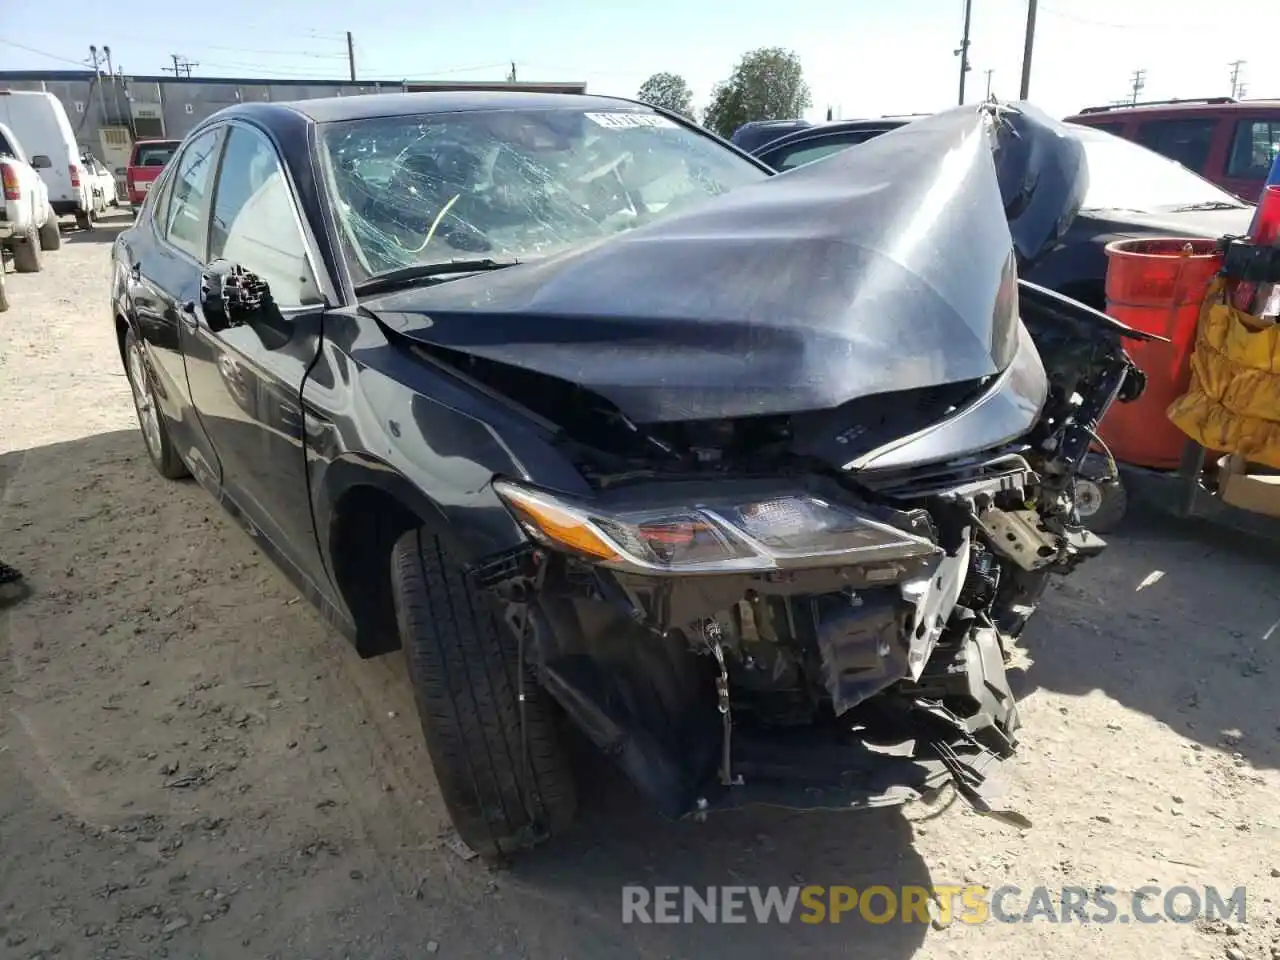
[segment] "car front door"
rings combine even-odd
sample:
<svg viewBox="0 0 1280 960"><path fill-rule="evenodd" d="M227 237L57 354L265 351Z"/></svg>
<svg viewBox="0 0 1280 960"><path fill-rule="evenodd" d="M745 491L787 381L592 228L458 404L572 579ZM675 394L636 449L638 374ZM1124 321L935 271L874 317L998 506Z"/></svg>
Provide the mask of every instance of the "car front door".
<svg viewBox="0 0 1280 960"><path fill-rule="evenodd" d="M289 179L272 142L256 127L235 121L229 125L225 148L216 176L208 226L204 308L185 313L181 333L187 378L195 408L222 467L222 489L254 533L264 534L279 555L323 595L333 597L317 545L308 492L300 395L303 381L319 350L324 305ZM259 308L241 312L220 310L218 273L234 265L266 283L269 293Z"/></svg>
<svg viewBox="0 0 1280 960"><path fill-rule="evenodd" d="M182 150L161 191L143 208L138 223L124 246L125 261L119 268L128 272L127 286L135 325L148 353L155 376L159 407L172 425L171 437L197 480L208 489L217 491L221 473L208 436L194 413L182 352L180 331L187 316L196 306L205 254L208 213L213 176L222 140L222 128L213 128L197 136Z"/></svg>

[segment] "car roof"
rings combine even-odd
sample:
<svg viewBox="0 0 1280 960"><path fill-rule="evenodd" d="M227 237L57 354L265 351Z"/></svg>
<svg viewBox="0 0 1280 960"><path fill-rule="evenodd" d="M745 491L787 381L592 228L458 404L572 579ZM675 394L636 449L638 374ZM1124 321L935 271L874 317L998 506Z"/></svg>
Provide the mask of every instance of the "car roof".
<svg viewBox="0 0 1280 960"><path fill-rule="evenodd" d="M1228 97L1217 98L1158 101L1129 104L1109 105L1084 108L1068 119L1075 120L1086 118L1090 120L1111 117L1125 118L1136 115L1148 116L1165 113L1176 115L1219 115L1225 113L1235 113L1280 110L1280 99L1238 100Z"/></svg>
<svg viewBox="0 0 1280 960"><path fill-rule="evenodd" d="M229 109L228 115L269 115L273 108L285 108L301 114L317 123L324 123L425 114L493 110L538 109L556 109L648 111L653 108L637 101L587 94L569 94L523 91L428 91L430 92L373 94L266 103L243 104Z"/></svg>

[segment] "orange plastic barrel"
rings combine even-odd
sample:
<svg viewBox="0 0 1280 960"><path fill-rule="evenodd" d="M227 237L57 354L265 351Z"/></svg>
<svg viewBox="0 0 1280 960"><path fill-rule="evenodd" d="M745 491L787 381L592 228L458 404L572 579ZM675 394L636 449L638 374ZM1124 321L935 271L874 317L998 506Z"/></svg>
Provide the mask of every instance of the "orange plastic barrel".
<svg viewBox="0 0 1280 960"><path fill-rule="evenodd" d="M1125 348L1147 377L1146 391L1136 402L1113 404L1098 432L1119 462L1156 469L1177 469L1187 437L1168 419L1166 412L1172 401L1186 392L1190 376L1190 360L1202 303L1209 285L1222 263L1214 239L1149 238L1111 242L1106 248L1108 263L1106 278L1107 313L1134 329L1166 337L1170 342L1128 341Z"/></svg>

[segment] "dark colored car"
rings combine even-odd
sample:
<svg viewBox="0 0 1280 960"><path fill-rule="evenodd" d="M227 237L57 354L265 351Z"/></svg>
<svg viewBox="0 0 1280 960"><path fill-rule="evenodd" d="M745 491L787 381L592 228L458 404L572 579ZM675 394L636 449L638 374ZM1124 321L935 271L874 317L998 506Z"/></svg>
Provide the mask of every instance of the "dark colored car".
<svg viewBox="0 0 1280 960"><path fill-rule="evenodd" d="M779 176L683 119L634 102L598 97L496 92L367 96L229 107L194 128L113 250L112 312L148 455L163 477L195 475L365 657L404 647L428 749L452 820L466 843L497 858L566 828L577 803L558 724L567 716L669 816L758 802L839 809L905 801L948 782L983 809L995 762L1012 754L1019 722L1003 659L1054 574L1065 574L1104 546L1073 515L1073 481L1108 404L1142 391L1122 343L1135 334L1101 314L1017 279L1018 266L1041 258L1080 196L1083 150L1042 115L961 107L854 151Z"/></svg>
<svg viewBox="0 0 1280 960"><path fill-rule="evenodd" d="M776 120L750 121L737 128L729 140L741 149L751 152L771 141L794 131L812 126L810 121L798 118Z"/></svg>
<svg viewBox="0 0 1280 960"><path fill-rule="evenodd" d="M1106 245L1113 240L1146 236L1215 237L1246 234L1256 206L1245 203L1176 162L1126 140L1093 128L1064 123L1057 128L1083 145L1087 183L1078 209L1064 222L1062 235L1046 254L1024 267L1022 277L1102 310L1105 306ZM911 121L883 119L878 121L847 121L796 132L755 152L757 157L779 171L790 170L907 125Z"/></svg>
<svg viewBox="0 0 1280 960"><path fill-rule="evenodd" d="M1086 108L1066 122L1093 127L1138 143L1180 163L1238 197L1256 203L1275 157L1280 151L1280 100L1237 100L1227 97L1199 100L1178 100Z"/></svg>
<svg viewBox="0 0 1280 960"><path fill-rule="evenodd" d="M134 143L126 170L126 188L130 204L136 207L142 204L148 192L182 141L178 140L141 140Z"/></svg>

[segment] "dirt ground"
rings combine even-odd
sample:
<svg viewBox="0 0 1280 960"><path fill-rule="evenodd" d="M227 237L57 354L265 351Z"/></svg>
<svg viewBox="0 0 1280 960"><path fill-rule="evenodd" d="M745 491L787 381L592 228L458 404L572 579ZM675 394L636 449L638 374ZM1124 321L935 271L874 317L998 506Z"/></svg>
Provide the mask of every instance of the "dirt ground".
<svg viewBox="0 0 1280 960"><path fill-rule="evenodd" d="M147 465L107 311L110 241L126 217L86 234L71 233L40 275L7 276L14 308L0 319L0 557L27 573L33 595L0 615L0 957L345 958L750 958L856 956L870 960L1012 956L1050 960L1280 957L1280 732L1279 581L1275 554L1194 528L1138 517L1102 557L1053 591L1029 633L1016 682L1025 698L1023 744L1010 776L1015 808L1033 822L1024 830L948 805L845 815L753 811L673 824L659 819L619 776L588 767L580 825L561 841L498 873L457 853L424 751L400 657L362 663L193 483L165 483ZM1248 888L1244 924L866 924L622 925L623 884L965 884L1037 886Z"/></svg>

